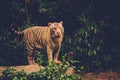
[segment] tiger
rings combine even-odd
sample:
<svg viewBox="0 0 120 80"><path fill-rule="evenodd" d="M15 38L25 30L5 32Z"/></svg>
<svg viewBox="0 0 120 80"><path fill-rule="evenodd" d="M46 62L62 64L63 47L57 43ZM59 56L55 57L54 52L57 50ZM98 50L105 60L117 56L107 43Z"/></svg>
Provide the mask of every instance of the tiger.
<svg viewBox="0 0 120 80"><path fill-rule="evenodd" d="M23 41L25 42L27 51L28 52L27 59L29 65L33 64L37 64L34 59L35 54L35 50L38 49L44 49L46 51L48 60L48 63L52 61L56 64L59 64L63 61L59 61L58 58L62 43L63 39L64 33L63 21L59 21L61 22L52 22L48 23L48 26L37 26L29 27L21 31L18 31L14 29L11 30L13 30L15 34L22 35L23 35Z"/></svg>

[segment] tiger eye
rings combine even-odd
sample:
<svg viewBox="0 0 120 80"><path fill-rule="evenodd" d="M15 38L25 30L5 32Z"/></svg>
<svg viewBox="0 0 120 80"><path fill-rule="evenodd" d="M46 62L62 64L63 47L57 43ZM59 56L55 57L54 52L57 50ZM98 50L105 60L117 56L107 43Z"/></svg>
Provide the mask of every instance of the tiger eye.
<svg viewBox="0 0 120 80"><path fill-rule="evenodd" d="M59 29L62 29L62 27L59 27Z"/></svg>
<svg viewBox="0 0 120 80"><path fill-rule="evenodd" d="M56 27L54 27L53 30L56 30Z"/></svg>

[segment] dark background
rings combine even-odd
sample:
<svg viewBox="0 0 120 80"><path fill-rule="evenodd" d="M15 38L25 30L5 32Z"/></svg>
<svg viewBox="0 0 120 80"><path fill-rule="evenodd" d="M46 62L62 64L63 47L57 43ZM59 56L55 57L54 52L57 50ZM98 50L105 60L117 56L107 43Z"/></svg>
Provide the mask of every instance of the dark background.
<svg viewBox="0 0 120 80"><path fill-rule="evenodd" d="M116 26L116 25L118 26L120 25L119 22L120 14L119 16L120 12L119 10L120 4L119 6L119 1L114 1L102 0L98 1L92 0L60 0L62 1L57 1L55 2L59 2L57 9L54 14L55 14L56 18L47 18L49 17L45 14L41 14L41 15L40 17L40 13L39 15L35 15L33 14L38 14L37 11L37 5L34 4L29 7L31 7L29 11L34 15L31 16L35 18L32 19L37 18L41 19L38 22L38 24L45 25L47 25L48 22L57 21L63 20L63 21L65 25L66 30L71 32L72 31L73 31L78 28L74 26L77 26L78 25L77 20L76 21L78 15L80 15L80 11L81 9L85 9L89 8L89 5L92 4L91 11L91 16L97 19L101 19L99 18L103 16L107 16L109 17L108 22ZM3 26L8 26L12 23L24 24L18 20L17 20L13 18L12 17L12 13L15 13L14 10L10 10L10 3L12 3L12 1L6 0L5 0L0 3L0 25ZM51 1L47 1L49 2L53 2L56 0L49 0ZM33 25L35 20L31 20L33 21L33 23L32 21ZM23 6L24 6L23 0L22 0ZM16 10L16 15L17 15L17 11ZM18 12L18 16L20 16L19 14ZM42 19L41 17L42 16Z"/></svg>
<svg viewBox="0 0 120 80"><path fill-rule="evenodd" d="M0 44L1 48L0 55L0 65L7 65L19 63L22 63L19 56L23 56L23 53L22 55L18 54L24 46L16 46L18 45L11 43L7 44L8 42L13 41L16 37L16 35L12 35L12 34L7 35L7 33L11 32L10 24L15 24L19 26L20 30L26 28L26 26L31 25L48 25L49 22L52 22L57 21L55 22L63 21L64 24L63 25L65 29L65 36L70 36L72 40L73 39L74 39L75 32L80 29L83 28L82 22L80 20L79 22L79 17L82 16L82 12L83 13L93 21L97 22L102 21L104 21L107 26L108 27L102 28L101 29L101 30L103 34L99 37L98 35L97 38L101 39L102 37L104 46L97 56L87 57L86 59L86 55L82 56L81 55L79 56L87 61L84 61L90 63L86 65L91 65L92 60L95 61L97 57L98 57L101 62L103 62L101 66L104 67L105 64L107 64L106 68L114 66L114 69L118 70L118 67L120 71L120 64L119 60L120 56L120 36L119 38L120 32L120 7L119 0L4 0L0 2ZM74 46L69 46L71 44L65 44L68 46L71 48ZM26 13L26 4L27 6L28 13ZM17 55L18 57L15 56L13 59L13 54ZM8 35L10 38L10 40L8 40ZM83 60L83 64L84 66L84 62ZM12 62L15 61L16 59L16 62ZM66 50L62 51L65 52L65 51ZM92 67L93 69L95 68L93 67ZM4 31L7 30L9 31ZM28 18L27 16L28 14Z"/></svg>

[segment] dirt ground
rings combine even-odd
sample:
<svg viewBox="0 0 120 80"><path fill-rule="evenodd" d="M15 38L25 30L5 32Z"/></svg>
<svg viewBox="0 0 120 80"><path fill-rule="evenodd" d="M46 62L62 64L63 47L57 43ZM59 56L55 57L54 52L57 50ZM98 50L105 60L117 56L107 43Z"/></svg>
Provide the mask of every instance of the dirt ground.
<svg viewBox="0 0 120 80"><path fill-rule="evenodd" d="M17 70L15 71L19 71L24 70L27 74L28 72L28 74L32 72L36 72L40 70L40 68L43 68L42 66L40 67L36 64L37 65L29 65L17 66L9 66L3 67L5 66L0 66L0 75L1 73L1 72L7 68L13 68Z"/></svg>
<svg viewBox="0 0 120 80"><path fill-rule="evenodd" d="M120 80L120 73L109 71L105 71L107 72L101 72L97 74L95 74L91 72L89 72L83 75L84 80Z"/></svg>
<svg viewBox="0 0 120 80"><path fill-rule="evenodd" d="M77 74L80 75L83 78L83 80L120 80L120 73L117 72L107 71L106 72L100 72L101 73L95 74L93 72L88 72L88 73L84 74L81 75L81 74ZM42 66L41 68L38 65L25 65L25 66L11 66L16 69L16 71L20 71L21 70L24 69L25 72L28 73L28 74L32 72L36 72L39 71L40 69L43 68ZM2 67L2 66L0 66L0 76L2 71L5 70L7 67ZM70 70L69 68L68 71L69 71L69 73L73 73L74 71L72 71L72 69ZM66 71L67 72L67 71ZM71 71L71 72L70 71Z"/></svg>

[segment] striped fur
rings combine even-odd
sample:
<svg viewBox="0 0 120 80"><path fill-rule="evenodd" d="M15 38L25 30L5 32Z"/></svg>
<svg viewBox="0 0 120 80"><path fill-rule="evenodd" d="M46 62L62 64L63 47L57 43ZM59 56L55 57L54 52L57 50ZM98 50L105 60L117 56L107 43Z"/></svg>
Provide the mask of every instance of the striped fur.
<svg viewBox="0 0 120 80"><path fill-rule="evenodd" d="M31 64L35 64L34 57L34 50L37 48L41 49L45 49L47 53L48 57L48 61L51 62L49 61L55 60L53 61L58 64L62 62L58 61L58 57L61 46L61 43L63 39L64 29L62 25L64 23L61 21L62 22L58 22L48 23L48 26L37 26L26 28L25 30L18 32L20 31L14 31L16 34L23 35L23 39L26 44L26 46L28 53L28 63ZM52 55L54 53L52 52L56 52L54 54L54 60Z"/></svg>

